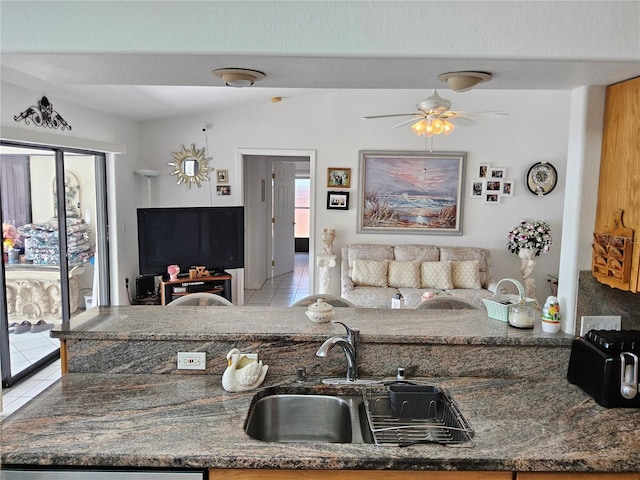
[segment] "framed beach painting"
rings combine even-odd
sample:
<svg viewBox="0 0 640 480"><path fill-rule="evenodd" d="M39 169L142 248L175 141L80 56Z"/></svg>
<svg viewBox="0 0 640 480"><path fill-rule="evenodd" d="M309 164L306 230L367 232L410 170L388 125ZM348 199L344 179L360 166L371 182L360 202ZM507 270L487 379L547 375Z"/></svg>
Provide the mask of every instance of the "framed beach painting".
<svg viewBox="0 0 640 480"><path fill-rule="evenodd" d="M358 233L389 233L462 235L463 192L466 152L432 152L360 151L360 182L358 208Z"/></svg>

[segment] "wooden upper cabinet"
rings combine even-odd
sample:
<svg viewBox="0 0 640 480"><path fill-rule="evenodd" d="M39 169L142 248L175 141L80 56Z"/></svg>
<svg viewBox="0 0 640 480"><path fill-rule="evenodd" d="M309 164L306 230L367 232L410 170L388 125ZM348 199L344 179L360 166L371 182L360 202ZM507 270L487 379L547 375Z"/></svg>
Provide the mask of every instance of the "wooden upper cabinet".
<svg viewBox="0 0 640 480"><path fill-rule="evenodd" d="M595 232L605 232L612 229L616 211L622 210L622 220L625 226L633 230L635 234L631 256L631 269L627 290L634 292L640 291L640 246L637 242L640 234L640 76L611 86L607 86L598 197L595 226Z"/></svg>

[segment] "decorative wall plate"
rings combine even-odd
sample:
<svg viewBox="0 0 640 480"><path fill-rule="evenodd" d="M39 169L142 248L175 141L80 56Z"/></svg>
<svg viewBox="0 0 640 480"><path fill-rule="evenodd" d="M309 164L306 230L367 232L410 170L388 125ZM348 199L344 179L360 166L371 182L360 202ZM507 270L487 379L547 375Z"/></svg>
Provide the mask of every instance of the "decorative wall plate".
<svg viewBox="0 0 640 480"><path fill-rule="evenodd" d="M530 167L525 180L528 188L531 192L539 196L543 196L551 192L555 188L557 181L557 172L554 166L547 162L542 161L537 163Z"/></svg>

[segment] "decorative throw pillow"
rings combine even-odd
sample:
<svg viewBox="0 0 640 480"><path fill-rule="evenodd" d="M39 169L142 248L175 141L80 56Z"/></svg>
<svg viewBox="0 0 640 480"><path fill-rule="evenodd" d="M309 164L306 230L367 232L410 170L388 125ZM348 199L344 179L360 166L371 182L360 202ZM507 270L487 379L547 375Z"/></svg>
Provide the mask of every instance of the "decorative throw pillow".
<svg viewBox="0 0 640 480"><path fill-rule="evenodd" d="M420 274L420 263L408 261L390 261L388 265L388 284L390 287L419 288L421 283Z"/></svg>
<svg viewBox="0 0 640 480"><path fill-rule="evenodd" d="M434 288L444 290L452 289L453 285L451 276L452 270L451 262L423 262L421 265L421 288Z"/></svg>
<svg viewBox="0 0 640 480"><path fill-rule="evenodd" d="M475 260L471 261L452 261L452 276L453 288L476 289L482 288L479 271L479 261Z"/></svg>
<svg viewBox="0 0 640 480"><path fill-rule="evenodd" d="M384 260L380 261L376 260L354 259L352 273L351 277L355 285L386 287L388 286L387 277L388 265L388 261Z"/></svg>

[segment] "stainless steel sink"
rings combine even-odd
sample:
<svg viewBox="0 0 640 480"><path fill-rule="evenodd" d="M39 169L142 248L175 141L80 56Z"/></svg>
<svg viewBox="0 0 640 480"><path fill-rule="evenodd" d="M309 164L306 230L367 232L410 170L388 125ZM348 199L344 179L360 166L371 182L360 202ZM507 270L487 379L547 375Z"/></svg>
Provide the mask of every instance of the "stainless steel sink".
<svg viewBox="0 0 640 480"><path fill-rule="evenodd" d="M379 445L406 446L422 443L461 444L472 447L473 429L446 390L441 387L425 384L395 387L384 385L367 387L358 394L353 391L320 394L312 391L286 392L275 390L259 393L253 399L245 425L245 432L254 439L270 442L374 443Z"/></svg>
<svg viewBox="0 0 640 480"><path fill-rule="evenodd" d="M244 429L248 435L258 440L272 442L318 442L341 443L373 443L364 406L363 396L347 395L287 394L268 395L253 401Z"/></svg>

